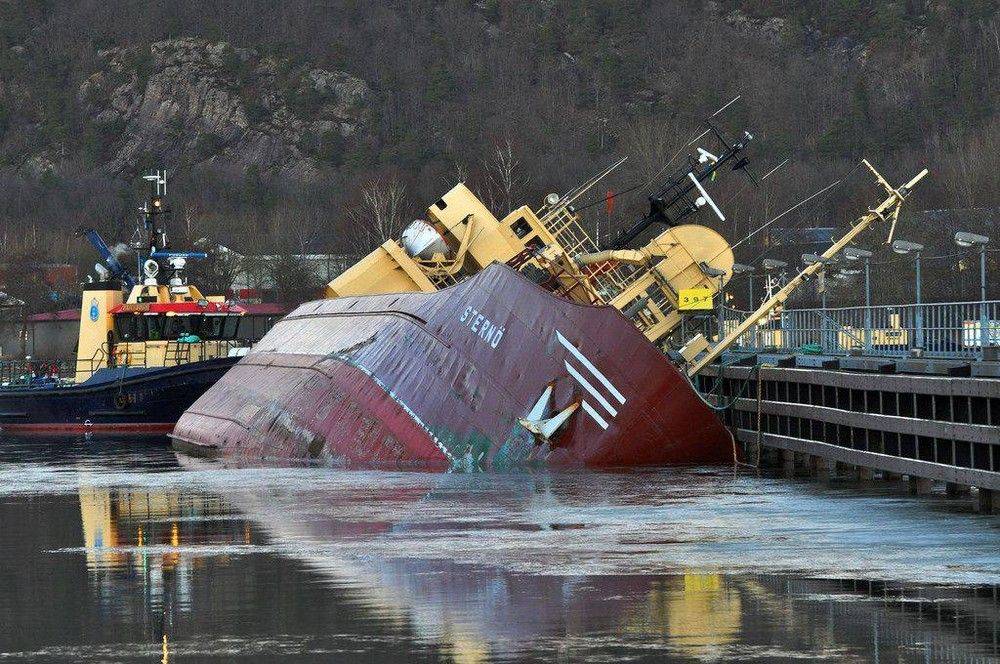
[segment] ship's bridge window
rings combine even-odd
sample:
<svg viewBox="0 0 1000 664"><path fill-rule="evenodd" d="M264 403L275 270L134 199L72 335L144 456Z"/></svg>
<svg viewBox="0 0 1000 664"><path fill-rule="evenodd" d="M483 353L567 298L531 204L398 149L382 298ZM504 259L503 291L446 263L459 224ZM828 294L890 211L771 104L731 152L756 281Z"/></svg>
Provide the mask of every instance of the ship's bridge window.
<svg viewBox="0 0 1000 664"><path fill-rule="evenodd" d="M119 340L126 341L132 341L139 340L140 316L132 314L120 314L113 317L114 328L116 336Z"/></svg>
<svg viewBox="0 0 1000 664"><path fill-rule="evenodd" d="M210 340L231 340L236 338L238 332L239 322L239 317L232 315L207 315L205 316L196 316L201 319L199 331L195 333L203 339Z"/></svg>
<svg viewBox="0 0 1000 664"><path fill-rule="evenodd" d="M203 315L197 314L176 316L121 314L114 316L114 326L117 339L123 342L170 341L189 335L195 335L204 340L234 340L237 336L239 325L239 317L231 315Z"/></svg>
<svg viewBox="0 0 1000 664"><path fill-rule="evenodd" d="M511 223L511 229L519 239L522 239L532 232L532 228L529 222L524 217L520 217Z"/></svg>

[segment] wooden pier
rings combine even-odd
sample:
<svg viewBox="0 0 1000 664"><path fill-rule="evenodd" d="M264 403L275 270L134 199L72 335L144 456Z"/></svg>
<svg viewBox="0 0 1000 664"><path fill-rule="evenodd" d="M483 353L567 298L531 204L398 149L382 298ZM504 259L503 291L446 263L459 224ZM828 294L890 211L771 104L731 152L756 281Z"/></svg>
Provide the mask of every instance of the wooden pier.
<svg viewBox="0 0 1000 664"><path fill-rule="evenodd" d="M818 361L815 357L784 358L747 357L738 363L708 366L699 377L699 387L714 404L729 406L722 414L749 461L781 465L791 476L806 469L822 481L849 471L862 481L907 479L912 493L930 493L935 482L944 483L949 495L973 495L979 512L1000 512L1000 379L962 375L939 375L932 366L927 373L912 374L859 371L844 370L836 363Z"/></svg>

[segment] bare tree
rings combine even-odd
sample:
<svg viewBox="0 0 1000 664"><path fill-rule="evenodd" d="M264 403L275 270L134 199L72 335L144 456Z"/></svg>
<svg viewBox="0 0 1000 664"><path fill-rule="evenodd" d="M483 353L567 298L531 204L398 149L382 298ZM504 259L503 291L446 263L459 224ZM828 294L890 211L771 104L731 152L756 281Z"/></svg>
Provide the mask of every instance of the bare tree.
<svg viewBox="0 0 1000 664"><path fill-rule="evenodd" d="M501 213L505 214L512 209L516 191L521 187L522 183L521 165L515 154L510 140L505 138L501 143L497 143L489 160L484 164L489 184L489 188L493 201L502 205Z"/></svg>
<svg viewBox="0 0 1000 664"><path fill-rule="evenodd" d="M358 253L366 253L387 240L399 237L403 227L406 190L405 185L394 177L371 179L361 191L361 201L347 212L353 223L350 231L352 244Z"/></svg>

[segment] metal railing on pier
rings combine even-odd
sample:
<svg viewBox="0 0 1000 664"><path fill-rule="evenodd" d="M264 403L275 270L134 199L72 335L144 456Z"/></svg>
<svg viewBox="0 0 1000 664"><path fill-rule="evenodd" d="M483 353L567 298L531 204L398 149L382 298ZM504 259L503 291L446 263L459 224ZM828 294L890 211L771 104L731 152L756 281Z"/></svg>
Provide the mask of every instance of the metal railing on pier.
<svg viewBox="0 0 1000 664"><path fill-rule="evenodd" d="M958 359L984 359L991 347L1000 347L1000 300L981 302L966 302L803 309L787 309L748 331L738 342L735 349L752 352L806 352L830 355L858 354L889 357L904 357L918 355L933 358ZM724 313L724 329L732 329L749 313L727 308Z"/></svg>

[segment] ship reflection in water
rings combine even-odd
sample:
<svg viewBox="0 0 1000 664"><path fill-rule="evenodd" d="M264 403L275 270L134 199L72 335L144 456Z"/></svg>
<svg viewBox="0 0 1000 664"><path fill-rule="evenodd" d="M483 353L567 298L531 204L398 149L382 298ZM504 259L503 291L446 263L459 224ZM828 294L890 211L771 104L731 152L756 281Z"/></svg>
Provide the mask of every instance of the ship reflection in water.
<svg viewBox="0 0 1000 664"><path fill-rule="evenodd" d="M126 440L49 444L0 438L0 659L98 661L492 661L749 660L994 661L1000 654L1000 526L995 518L955 513L949 502L831 489L716 471L675 470L621 474L469 475L351 473L314 469L236 469L193 463L160 445Z"/></svg>

